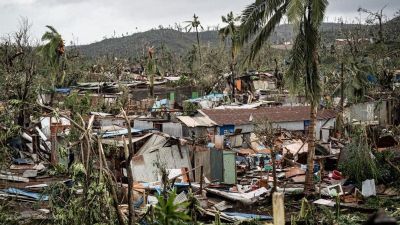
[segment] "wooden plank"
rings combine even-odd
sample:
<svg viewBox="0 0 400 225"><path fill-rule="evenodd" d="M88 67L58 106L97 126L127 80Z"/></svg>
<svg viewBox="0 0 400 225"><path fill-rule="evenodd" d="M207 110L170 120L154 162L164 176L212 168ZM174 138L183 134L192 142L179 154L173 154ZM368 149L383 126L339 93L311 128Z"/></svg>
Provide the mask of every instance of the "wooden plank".
<svg viewBox="0 0 400 225"><path fill-rule="evenodd" d="M284 202L284 194L279 192L275 192L274 194L273 192L272 204L273 202L273 217L274 225L285 225L285 221Z"/></svg>
<svg viewBox="0 0 400 225"><path fill-rule="evenodd" d="M6 175L0 174L0 179L5 180L20 182L25 182L25 183L29 182L29 179L27 178L16 176L10 175Z"/></svg>

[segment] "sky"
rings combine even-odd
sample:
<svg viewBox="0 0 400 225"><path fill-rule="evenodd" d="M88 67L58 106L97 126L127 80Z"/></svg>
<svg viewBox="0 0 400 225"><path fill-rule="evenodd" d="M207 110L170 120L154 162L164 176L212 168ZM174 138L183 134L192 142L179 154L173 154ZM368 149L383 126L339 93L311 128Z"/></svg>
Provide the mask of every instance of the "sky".
<svg viewBox="0 0 400 225"><path fill-rule="evenodd" d="M68 45L72 40L77 44L86 44L102 40L104 36L111 37L115 32L117 36L128 33L141 32L163 25L165 27L179 23L184 26L184 21L191 20L195 12L204 28L221 24L221 15L225 15L232 10L238 16L245 6L253 2L255 0L0 0L0 37L16 31L22 18L27 18L32 25L31 36L37 39L46 31L45 25L52 25L60 32ZM375 12L385 6L384 12L390 19L400 8L400 0L330 0L325 20L336 21L339 16L350 22L360 17L357 9L361 6ZM365 19L366 15L360 15Z"/></svg>

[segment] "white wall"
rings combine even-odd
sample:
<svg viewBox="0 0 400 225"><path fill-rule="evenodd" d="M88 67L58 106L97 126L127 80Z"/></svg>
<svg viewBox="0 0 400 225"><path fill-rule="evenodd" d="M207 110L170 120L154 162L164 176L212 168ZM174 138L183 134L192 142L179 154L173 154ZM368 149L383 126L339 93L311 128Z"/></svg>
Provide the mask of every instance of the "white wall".
<svg viewBox="0 0 400 225"><path fill-rule="evenodd" d="M320 120L317 122L316 131L316 138L317 140L321 140L325 142L328 141L329 137L329 129L321 129L324 128L333 128L335 124L336 119L334 118L333 118L329 120ZM322 132L322 137L321 135Z"/></svg>
<svg viewBox="0 0 400 225"><path fill-rule="evenodd" d="M273 126L277 128L280 128L294 131L299 130L304 130L304 121L297 121L293 122L285 122L273 123Z"/></svg>
<svg viewBox="0 0 400 225"><path fill-rule="evenodd" d="M238 129L242 129L242 133L248 133L253 132L254 128L255 127L251 124L246 124L242 125L239 125L235 126L235 130Z"/></svg>

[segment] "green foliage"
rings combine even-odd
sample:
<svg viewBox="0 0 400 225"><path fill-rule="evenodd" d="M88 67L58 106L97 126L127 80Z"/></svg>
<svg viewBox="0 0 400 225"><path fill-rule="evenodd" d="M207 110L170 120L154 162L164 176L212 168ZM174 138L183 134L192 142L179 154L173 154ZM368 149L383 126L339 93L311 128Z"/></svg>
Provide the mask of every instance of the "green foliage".
<svg viewBox="0 0 400 225"><path fill-rule="evenodd" d="M48 42L39 48L39 52L42 57L49 66L49 72L51 81L52 89L59 85L62 86L64 82L65 74L64 68L62 68L62 59L64 55L64 42L61 35L57 31L54 27L47 25L48 30L42 36L41 40L46 42Z"/></svg>
<svg viewBox="0 0 400 225"><path fill-rule="evenodd" d="M10 201L8 201L0 200L0 225L16 225L20 224L17 218L16 214L17 213L10 208L9 207Z"/></svg>
<svg viewBox="0 0 400 225"><path fill-rule="evenodd" d="M188 216L187 208L190 204L187 202L176 204L174 204L174 200L176 199L177 193L176 195L176 190L169 191L166 200L162 195L158 196L158 203L155 207L154 215L155 215L156 220L154 224L167 225L171 225L184 224L191 219L189 215Z"/></svg>
<svg viewBox="0 0 400 225"><path fill-rule="evenodd" d="M363 181L367 179L376 179L378 176L378 167L376 161L373 157L371 150L371 148L368 143L365 128L361 127L359 128L355 128L351 136L351 142L345 147L346 151L345 160L339 164L339 169L347 176L359 184Z"/></svg>
<svg viewBox="0 0 400 225"><path fill-rule="evenodd" d="M200 109L200 106L196 104L189 101L185 101L184 103L183 101L183 106L184 114L186 115L190 115L195 112L199 109Z"/></svg>
<svg viewBox="0 0 400 225"><path fill-rule="evenodd" d="M91 101L88 93L83 96L79 96L77 92L73 92L65 98L64 102L64 106L71 111L73 115L77 113L78 113L81 115L83 115L89 113L91 109Z"/></svg>
<svg viewBox="0 0 400 225"><path fill-rule="evenodd" d="M382 183L392 186L400 188L400 176L399 171L398 171L386 161L397 162L393 159L395 159L395 153L392 151L384 151L382 152L377 152L373 155L375 155L379 174L378 180Z"/></svg>
<svg viewBox="0 0 400 225"><path fill-rule="evenodd" d="M94 224L116 224L116 217L114 209L112 206L112 201L107 189L106 184L100 180L97 173L95 173L90 177L91 181L85 193L81 194L77 194L77 190L84 187L77 186L77 183L86 183L86 178L82 176L82 166L77 165L74 169L75 184L72 188L68 187L62 182L54 183L48 187L47 192L49 195L49 203L54 219L54 224L76 225L81 224L89 225ZM84 180L79 181L82 177Z"/></svg>
<svg viewBox="0 0 400 225"><path fill-rule="evenodd" d="M221 225L222 223L221 222L220 213L218 212L216 213L215 214L215 219L213 224L216 225Z"/></svg>
<svg viewBox="0 0 400 225"><path fill-rule="evenodd" d="M301 202L301 206L300 211L298 214L299 215L292 215L291 220L291 225L304 224L310 225L314 224L318 224L318 222L316 219L315 214L315 209L313 205L309 203L307 199L303 198Z"/></svg>
<svg viewBox="0 0 400 225"><path fill-rule="evenodd" d="M399 203L398 199L397 201L393 199L389 198L380 197L374 196L370 196L372 197L367 198L365 204L368 207L374 209L387 208L391 208L395 207L395 209L398 205Z"/></svg>
<svg viewBox="0 0 400 225"><path fill-rule="evenodd" d="M302 201L300 211L298 215L292 215L291 221L291 225L301 224L312 225L322 224L329 225L352 225L361 224L359 223L367 218L362 217L362 216L355 212L351 212L350 214L344 214L340 211L335 211L330 208L325 207L321 205L320 209L314 206L304 198Z"/></svg>
<svg viewBox="0 0 400 225"><path fill-rule="evenodd" d="M342 213L338 215L329 208L325 207L321 207L321 211L319 213L320 223L318 224L333 225L355 225L360 224L361 221L365 221L365 216L363 216L356 212L352 212L349 214L344 214Z"/></svg>

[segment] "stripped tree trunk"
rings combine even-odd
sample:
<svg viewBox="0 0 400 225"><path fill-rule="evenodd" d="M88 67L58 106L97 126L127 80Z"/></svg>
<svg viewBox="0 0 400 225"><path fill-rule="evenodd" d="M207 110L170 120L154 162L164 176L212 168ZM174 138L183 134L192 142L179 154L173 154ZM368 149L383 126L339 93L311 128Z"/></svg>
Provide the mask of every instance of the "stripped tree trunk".
<svg viewBox="0 0 400 225"><path fill-rule="evenodd" d="M316 104L312 101L311 105L310 106L310 123L308 131L308 148L307 167L305 185L305 193L307 194L311 193L314 189L313 172L314 166L315 146L315 132L316 128L317 110L317 104Z"/></svg>
<svg viewBox="0 0 400 225"><path fill-rule="evenodd" d="M128 139L129 145L127 145L125 138L123 138L124 144L124 148L126 164L126 168L128 177L128 204L129 215L128 219L129 221L129 225L133 225L136 223L135 221L134 200L133 177L131 164L134 153L134 150L132 140L132 135L130 121L127 116L125 111L122 108L121 110L127 124L128 134Z"/></svg>
<svg viewBox="0 0 400 225"><path fill-rule="evenodd" d="M100 173L103 172L105 173L105 178L106 178L108 182L107 182L110 192L111 196L113 200L113 205L116 211L119 224L120 225L126 225L123 212L121 211L119 207L119 203L116 188L115 190L116 182L114 182L114 181L107 164L106 158L103 149L102 144L100 140L98 140L99 149L100 161L101 164L104 165L104 168L101 168Z"/></svg>
<svg viewBox="0 0 400 225"><path fill-rule="evenodd" d="M154 77L153 73L151 74L150 75L150 82L149 87L150 97L154 97Z"/></svg>
<svg viewBox="0 0 400 225"><path fill-rule="evenodd" d="M200 63L202 63L201 54L200 40L199 37L198 27L197 26L195 27L196 35L197 42L199 57L199 62L200 68L202 64Z"/></svg>
<svg viewBox="0 0 400 225"><path fill-rule="evenodd" d="M276 191L277 187L277 183L276 168L276 147L275 145L270 149L272 149L271 154L272 152L271 156L272 160L272 172L273 182L273 186L271 192L272 193L274 193Z"/></svg>

